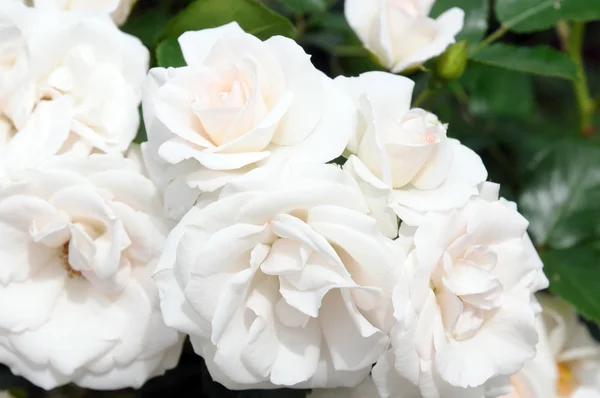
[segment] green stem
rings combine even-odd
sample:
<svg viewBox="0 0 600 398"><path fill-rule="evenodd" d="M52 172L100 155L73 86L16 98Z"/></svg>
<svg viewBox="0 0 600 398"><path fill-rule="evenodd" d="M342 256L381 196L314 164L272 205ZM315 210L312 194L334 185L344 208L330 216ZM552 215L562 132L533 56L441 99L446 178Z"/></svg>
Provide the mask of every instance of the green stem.
<svg viewBox="0 0 600 398"><path fill-rule="evenodd" d="M295 18L295 25L297 33L297 36L300 37L305 33L307 27L307 23L303 16L298 14Z"/></svg>
<svg viewBox="0 0 600 398"><path fill-rule="evenodd" d="M507 33L509 29L505 26L502 26L488 36L485 39L478 43L478 44L471 53L470 56L472 56L490 44L494 42L502 37Z"/></svg>
<svg viewBox="0 0 600 398"><path fill-rule="evenodd" d="M414 102L412 106L413 108L417 108L422 106L431 96L433 93L434 95L434 90L429 87L427 87L421 92Z"/></svg>
<svg viewBox="0 0 600 398"><path fill-rule="evenodd" d="M556 25L556 27L555 27L559 40L561 44L561 48L566 51L568 47L569 37L570 33L570 29L568 23L565 21L559 21Z"/></svg>
<svg viewBox="0 0 600 398"><path fill-rule="evenodd" d="M578 79L573 84L580 117L580 132L583 136L588 137L592 134L594 129L593 122L595 107L594 101L590 95L587 85L587 81L584 66L582 54L584 34L585 32L585 23L579 22L573 24L570 32L567 49L568 54L577 66Z"/></svg>

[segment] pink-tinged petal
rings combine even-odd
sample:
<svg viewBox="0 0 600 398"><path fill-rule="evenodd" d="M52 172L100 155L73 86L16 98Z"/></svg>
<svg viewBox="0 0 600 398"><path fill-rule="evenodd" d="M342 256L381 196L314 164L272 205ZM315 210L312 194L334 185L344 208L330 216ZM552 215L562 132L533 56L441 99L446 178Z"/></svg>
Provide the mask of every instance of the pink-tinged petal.
<svg viewBox="0 0 600 398"><path fill-rule="evenodd" d="M260 86L260 91L268 109L272 108L285 92L286 87L285 78L281 67L277 59L267 44L261 41L257 38L249 34L244 34L235 33L225 35L219 40L215 44L203 64L206 67L214 69L222 65L243 65L248 62L254 62L257 66L257 72L259 80L265 83Z"/></svg>
<svg viewBox="0 0 600 398"><path fill-rule="evenodd" d="M264 150L272 141L273 135L277 130L282 117L286 114L293 99L293 94L287 91L281 98L279 102L271 109L269 113L259 119L260 120L256 125L249 128L248 132L243 132L240 136L212 150L216 152L227 153L234 153L260 151ZM249 102L248 107L253 106Z"/></svg>
<svg viewBox="0 0 600 398"><path fill-rule="evenodd" d="M203 130L198 119L192 110L190 94L184 89L171 84L164 84L151 99L151 106L153 107L157 120L167 128L172 137L174 135L195 147L206 148L211 148L216 145L201 134ZM160 132L160 125L156 127Z"/></svg>

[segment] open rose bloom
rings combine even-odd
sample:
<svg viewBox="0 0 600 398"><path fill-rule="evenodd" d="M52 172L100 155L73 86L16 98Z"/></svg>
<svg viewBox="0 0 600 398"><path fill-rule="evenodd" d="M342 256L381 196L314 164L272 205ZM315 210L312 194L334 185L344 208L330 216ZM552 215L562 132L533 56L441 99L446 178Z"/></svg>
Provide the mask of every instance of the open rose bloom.
<svg viewBox="0 0 600 398"><path fill-rule="evenodd" d="M538 321L538 329L540 340L538 344L536 357L525 364L524 368L517 374L511 377L511 392L501 398L535 398L539 397L562 398L600 398L600 345L591 336L585 325L581 322L572 307L558 298L544 295L537 295L542 307L542 312Z"/></svg>
<svg viewBox="0 0 600 398"><path fill-rule="evenodd" d="M464 206L471 197L478 194L478 185L487 178L487 172L479 156L456 140L447 137L447 127L434 114L418 108L410 109L411 100L414 83L408 78L380 72L369 72L354 78L339 77L334 81L354 99L357 120L356 127L347 149L352 155L346 165L363 187L382 228L393 237L396 233L394 221L390 219L393 210L406 224L418 225L427 212L445 211Z"/></svg>
<svg viewBox="0 0 600 398"><path fill-rule="evenodd" d="M341 155L353 129L352 106L350 100L322 73L311 64L308 55L292 40L277 36L263 42L242 30L235 22L221 27L183 34L179 40L187 66L180 68L156 68L151 70L146 86L143 103L148 142L143 147L151 175L165 194L165 204L169 213L178 218L190 208L200 193L216 191L227 183L255 168L287 158L325 163Z"/></svg>
<svg viewBox="0 0 600 398"><path fill-rule="evenodd" d="M519 371L525 362L535 356L535 347L538 339L532 293L547 286L548 282L542 271L542 264L526 233L527 222L516 210L514 204L498 198L497 186L487 183L482 188L481 195L471 201L462 209L439 214L429 213L418 228L401 226L397 242L408 254L404 267L405 275L394 291L394 313L397 323L392 332L392 348L373 369L373 377L382 397L397 397L402 391L409 396L435 398L482 397L489 386L499 384L497 378L509 376Z"/></svg>
<svg viewBox="0 0 600 398"><path fill-rule="evenodd" d="M0 188L0 224L2 261L0 265L0 350L0 362L9 366L15 374L24 376L37 385L47 389L72 382L85 387L97 389L113 389L141 386L147 379L176 366L181 348L182 338L177 332L165 326L160 315L157 292L151 278L169 227L162 216L162 208L154 185L140 173L140 165L119 155L95 155L85 159L64 155L47 160L40 169L17 172Z"/></svg>
<svg viewBox="0 0 600 398"><path fill-rule="evenodd" d="M141 99L141 85L148 68L148 51L138 39L119 31L105 15L69 14L45 9L29 8L19 3L2 1L0 7L0 108L0 147L4 146L18 133L33 123L38 123L32 128L38 140L48 139L42 133L47 133L55 140L62 141L57 152L74 151L83 155L93 152L122 153L126 151L138 131L139 119L137 109Z"/></svg>
<svg viewBox="0 0 600 398"><path fill-rule="evenodd" d="M513 203L499 197L499 186L487 181L489 175L479 155L453 138L453 128L428 110L413 105L413 80L387 72L367 72L355 77L330 78L316 68L300 44L279 35L262 41L233 22L215 28L184 32L178 39L186 66L148 69L148 51L139 40L119 30L134 0L0 0L0 362L45 390L71 383L90 389L136 388L177 365L186 334L214 380L229 389L312 389L312 398L598 398L600 351L572 312L536 300L534 293L549 286L540 259L527 233L528 223ZM463 26L463 11L453 7L435 20L429 17L434 0L346 0L345 14L362 41L393 72L405 71L443 53ZM131 146L138 131L140 102L148 141Z"/></svg>
<svg viewBox="0 0 600 398"><path fill-rule="evenodd" d="M299 388L353 386L361 382L389 344L388 334L392 324L391 293L402 255L390 239L379 233L361 192L349 174L334 165L295 163L276 168L256 169L225 187L217 200L203 208L193 207L171 233L155 278L161 293L163 313L167 324L189 334L196 352L203 356L214 379L231 389L292 387Z"/></svg>

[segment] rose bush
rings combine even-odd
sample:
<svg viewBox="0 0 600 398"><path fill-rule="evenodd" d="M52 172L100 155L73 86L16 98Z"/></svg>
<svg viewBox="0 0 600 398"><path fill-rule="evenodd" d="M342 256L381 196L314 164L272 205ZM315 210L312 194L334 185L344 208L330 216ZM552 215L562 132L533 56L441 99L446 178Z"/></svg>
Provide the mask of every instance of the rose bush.
<svg viewBox="0 0 600 398"><path fill-rule="evenodd" d="M147 0L0 0L0 341L0 394L96 396L90 389L123 389L115 395L220 397L487 398L600 398L600 350L586 327L591 321L600 324L597 283L600 147L595 145L597 61L594 57L597 0L558 1L470 0ZM549 291L570 303L533 294L548 286L540 255L552 282Z"/></svg>
<svg viewBox="0 0 600 398"><path fill-rule="evenodd" d="M217 190L230 181L254 168L290 157L317 162L326 162L340 156L353 129L352 106L347 97L322 73L311 64L309 57L294 41L280 36L275 36L263 42L242 30L235 22L221 27L183 34L179 40L187 66L180 68L156 68L151 71L146 86L143 103L145 123L149 141L143 147L150 172L159 187L165 191L165 205L174 218L178 218L193 205L200 192L211 192Z"/></svg>
<svg viewBox="0 0 600 398"><path fill-rule="evenodd" d="M463 29L464 11L459 8L452 8L441 15L435 20L428 17L435 0L375 0L371 1L355 0L345 0L345 15L349 23L367 49L377 56L380 62L394 73L401 72L409 68L418 66L430 59L442 54L449 45L455 42L455 36Z"/></svg>
<svg viewBox="0 0 600 398"><path fill-rule="evenodd" d="M155 277L160 292L162 312L167 325L189 334L195 351L203 357L213 378L230 389L289 387L299 388L353 386L361 382L389 344L388 332L392 325L391 292L402 260L392 241L378 232L361 192L349 174L332 165L305 163L289 163L281 166L256 169L228 184L212 204L192 208L170 234Z"/></svg>
<svg viewBox="0 0 600 398"><path fill-rule="evenodd" d="M547 287L548 282L542 271L542 264L526 233L527 222L516 210L514 204L498 198L498 185L487 183L482 188L481 196L471 200L464 208L443 214L428 213L418 228L402 225L397 243L403 247L408 254L404 267L405 274L394 291L394 313L397 323L392 332L392 348L378 363L372 372L381 397L409 396L430 398L482 397L488 389L497 388L513 374L519 371L525 362L533 358L538 339L535 323L534 291Z"/></svg>
<svg viewBox="0 0 600 398"><path fill-rule="evenodd" d="M16 171L0 190L0 230L2 234L0 276L0 308L0 362L8 365L15 374L22 375L35 384L46 389L69 383L96 389L112 389L141 386L147 379L175 366L181 350L182 338L177 332L165 326L160 315L157 292L151 277L170 226L162 216L162 207L156 189L150 181L140 173L140 165L119 155L98 154L85 158L68 154L53 157L43 162L39 169Z"/></svg>
<svg viewBox="0 0 600 398"><path fill-rule="evenodd" d="M68 126L67 134L60 129L52 133L65 138L59 152L72 150L84 155L93 151L112 152L124 152L135 137L139 123L137 108L141 99L141 84L148 68L148 51L137 38L121 32L106 17L64 13L31 8L15 2L3 1L0 10L0 55L2 75L0 79L0 133L3 142L7 142L26 126L37 111L40 104L61 102L57 111L45 112L46 118L40 123L47 125Z"/></svg>
<svg viewBox="0 0 600 398"><path fill-rule="evenodd" d="M477 186L487 178L487 172L479 156L456 140L446 137L447 125L442 124L435 115L418 108L410 109L414 83L408 78L381 72L369 72L355 78L340 77L335 80L354 100L358 119L355 131L348 145L348 151L356 156L350 156L349 165L358 180L362 182L373 208L383 213L377 217L389 234L393 229L389 210L382 210L389 206L405 222L412 225L418 225L424 213L449 210L465 205L470 197L478 193Z"/></svg>

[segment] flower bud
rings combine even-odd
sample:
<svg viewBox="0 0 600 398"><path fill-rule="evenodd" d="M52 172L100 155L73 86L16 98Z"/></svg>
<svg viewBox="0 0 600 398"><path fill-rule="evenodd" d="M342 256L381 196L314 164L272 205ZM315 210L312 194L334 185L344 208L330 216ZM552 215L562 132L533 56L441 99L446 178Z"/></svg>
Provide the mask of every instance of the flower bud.
<svg viewBox="0 0 600 398"><path fill-rule="evenodd" d="M436 59L435 66L435 73L438 78L447 81L452 81L461 77L466 67L467 61L467 49L468 41L461 41L450 46L441 56Z"/></svg>

